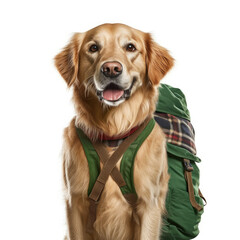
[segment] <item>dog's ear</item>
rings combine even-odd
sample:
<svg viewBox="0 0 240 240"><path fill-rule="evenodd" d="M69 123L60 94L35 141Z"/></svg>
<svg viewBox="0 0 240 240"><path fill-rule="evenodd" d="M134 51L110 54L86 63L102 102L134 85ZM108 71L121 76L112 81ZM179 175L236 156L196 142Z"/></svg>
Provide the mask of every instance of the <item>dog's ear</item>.
<svg viewBox="0 0 240 240"><path fill-rule="evenodd" d="M171 68L174 64L174 60L166 49L162 47L152 40L151 34L147 33L146 35L145 42L147 54L146 58L147 65L147 69L148 77L152 84L154 85L158 85L160 81Z"/></svg>
<svg viewBox="0 0 240 240"><path fill-rule="evenodd" d="M77 77L78 72L79 60L79 52L81 44L83 38L81 33L75 33L71 39L68 45L66 45L64 49L57 55L56 55L54 59L55 61L55 65L61 75L67 83L69 87L73 84Z"/></svg>

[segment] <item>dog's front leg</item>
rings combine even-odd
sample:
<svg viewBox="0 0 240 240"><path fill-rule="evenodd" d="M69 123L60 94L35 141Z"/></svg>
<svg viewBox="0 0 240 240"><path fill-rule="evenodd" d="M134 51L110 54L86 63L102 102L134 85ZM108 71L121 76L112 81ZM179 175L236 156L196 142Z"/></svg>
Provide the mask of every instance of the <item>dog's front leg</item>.
<svg viewBox="0 0 240 240"><path fill-rule="evenodd" d="M77 205L77 199L76 197L72 197L71 201L67 200L66 203L66 207L67 221L68 229L67 240L84 240L83 227L82 220L80 214L79 209Z"/></svg>
<svg viewBox="0 0 240 240"><path fill-rule="evenodd" d="M65 195L66 209L67 225L68 229L67 230L67 234L65 238L65 240L85 240L84 235L82 218L82 214L81 214L79 205L79 201L81 198L82 200L80 191L76 191L79 190L75 187L81 185L75 180L76 178L76 165L73 164L72 158L68 151L65 151L63 155L63 175L64 183Z"/></svg>
<svg viewBox="0 0 240 240"><path fill-rule="evenodd" d="M161 221L161 210L158 206L157 202L157 198L156 200L152 200L152 202L150 203L140 202L138 206L138 212L140 219L140 236L139 240L158 240L159 238L160 229Z"/></svg>

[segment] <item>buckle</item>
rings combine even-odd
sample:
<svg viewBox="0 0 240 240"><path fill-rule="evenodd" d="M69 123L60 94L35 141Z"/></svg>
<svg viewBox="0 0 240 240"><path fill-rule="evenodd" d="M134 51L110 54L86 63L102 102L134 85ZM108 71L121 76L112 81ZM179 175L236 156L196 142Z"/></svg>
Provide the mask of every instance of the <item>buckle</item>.
<svg viewBox="0 0 240 240"><path fill-rule="evenodd" d="M183 159L184 166L186 171L191 172L194 170L193 166L191 165L190 160L186 159Z"/></svg>

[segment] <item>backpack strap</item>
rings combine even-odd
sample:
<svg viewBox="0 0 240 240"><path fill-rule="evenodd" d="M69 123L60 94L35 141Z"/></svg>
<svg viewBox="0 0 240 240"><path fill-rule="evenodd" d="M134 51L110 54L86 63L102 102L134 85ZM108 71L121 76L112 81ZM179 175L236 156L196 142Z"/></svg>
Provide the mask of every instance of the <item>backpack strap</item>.
<svg viewBox="0 0 240 240"><path fill-rule="evenodd" d="M92 143L100 159L103 164L103 166L110 157L108 153L103 145L103 144ZM120 187L122 187L126 185L126 184L122 176L119 171L115 166L110 174L113 179L118 185Z"/></svg>
<svg viewBox="0 0 240 240"><path fill-rule="evenodd" d="M185 168L185 177L187 184L189 196L189 199L192 206L193 207L198 211L201 211L203 208L203 206L199 205L196 200L194 195L194 191L192 179L192 174L193 168L190 162L191 161L187 159L183 159L183 163ZM201 192L199 188L199 195L206 203L206 201Z"/></svg>
<svg viewBox="0 0 240 240"><path fill-rule="evenodd" d="M131 195L135 195L135 198L137 198L137 195L134 184L134 165L135 159L139 149L143 143L152 131L155 125L155 123L154 119L151 119L147 125L141 133L137 138L128 148L121 159L120 170L120 172L124 179L126 183L126 186L121 187L120 189L122 193L125 197L125 199L128 194L134 193Z"/></svg>
<svg viewBox="0 0 240 240"><path fill-rule="evenodd" d="M105 161L109 158L109 156L105 149L101 147L98 147L98 145L92 143L89 138L85 135L81 129L77 128L76 129L77 133L80 141L81 141L84 151L88 161L89 169L89 171L90 176L89 183L88 194L89 196L100 172L100 155L102 155L101 160L104 165ZM117 183L119 187L124 187L126 184L124 180L120 174L113 174L118 171L116 167L114 167L113 172L112 170L111 176L116 183Z"/></svg>
<svg viewBox="0 0 240 240"><path fill-rule="evenodd" d="M94 146L100 158L104 164L98 177L95 183L89 196L89 203L90 201L89 210L89 216L87 226L87 231L91 233L93 230L93 225L96 219L96 212L99 200L102 192L104 188L109 175L113 176L114 181L116 181L119 186L125 186L126 184L118 170L114 170L117 163L124 153L128 148L137 138L145 128L148 124L151 119L147 118L143 123L133 134L128 137L122 142L114 153L109 157L105 150L103 145L101 142L97 142L93 143ZM127 194L125 197L128 202L133 206L134 206L136 202L136 198L130 195L132 194Z"/></svg>
<svg viewBox="0 0 240 240"><path fill-rule="evenodd" d="M116 166L115 166L110 174L114 181L116 182L120 189L123 187L127 186L127 185L121 173L117 168ZM107 159L111 158L103 145L104 144L99 144L93 143L93 145L99 157L103 164L105 164ZM123 192L123 195L128 203L133 207L134 207L137 200L137 198L136 194L132 193L128 193L124 194Z"/></svg>

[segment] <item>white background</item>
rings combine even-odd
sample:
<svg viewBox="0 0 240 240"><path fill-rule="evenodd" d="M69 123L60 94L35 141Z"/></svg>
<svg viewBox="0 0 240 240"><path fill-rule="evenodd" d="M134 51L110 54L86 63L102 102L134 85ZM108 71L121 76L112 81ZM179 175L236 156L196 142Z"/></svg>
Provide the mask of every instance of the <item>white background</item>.
<svg viewBox="0 0 240 240"><path fill-rule="evenodd" d="M57 240L62 239L65 231L65 213L62 193L61 156L62 131L74 114L71 98L71 93L53 65L53 58L68 41L73 32L85 31L97 25L107 22L121 22L147 32L151 32L158 43L168 49L176 60L175 66L162 82L181 88L186 96L196 134L196 141L199 157L203 160L199 166L201 170L201 189L208 201L200 226L201 233L196 240L221 239L239 239L239 167L240 155L239 106L240 75L239 71L240 41L239 29L240 17L237 1L229 0L221 1L207 0L131 1L103 0L95 1L51 0L45 1L9 1L0 3L0 82L0 122L0 162L0 239L9 240Z"/></svg>

